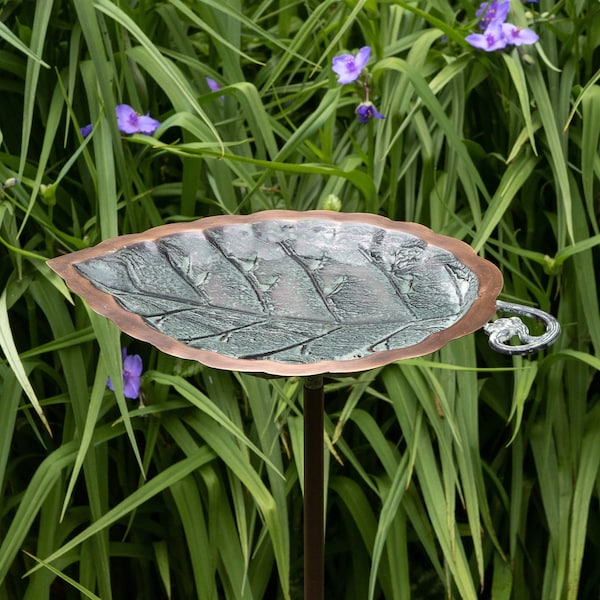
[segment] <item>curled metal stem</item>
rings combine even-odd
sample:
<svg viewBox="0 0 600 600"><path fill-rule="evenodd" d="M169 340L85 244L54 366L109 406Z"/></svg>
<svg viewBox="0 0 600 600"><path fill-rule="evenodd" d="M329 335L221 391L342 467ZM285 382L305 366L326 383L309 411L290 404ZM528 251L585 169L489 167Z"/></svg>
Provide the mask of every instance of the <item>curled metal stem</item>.
<svg viewBox="0 0 600 600"><path fill-rule="evenodd" d="M489 343L492 349L501 353L512 355L524 355L540 351L554 343L560 335L561 328L557 320L551 315L541 310L523 305L510 303L498 300L496 304L498 311L515 314L519 316L503 317L488 323L483 327L484 331L489 337ZM527 325L521 320L520 315L531 318L543 323L545 327L545 332L537 336L530 335ZM517 336L522 344L516 345L510 344L511 339Z"/></svg>

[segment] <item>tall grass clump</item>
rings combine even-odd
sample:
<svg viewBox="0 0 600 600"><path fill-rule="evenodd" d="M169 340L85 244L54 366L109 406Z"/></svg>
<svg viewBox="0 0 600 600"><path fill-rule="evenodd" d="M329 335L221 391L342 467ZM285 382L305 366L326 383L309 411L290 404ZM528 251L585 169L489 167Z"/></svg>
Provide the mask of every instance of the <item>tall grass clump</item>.
<svg viewBox="0 0 600 600"><path fill-rule="evenodd" d="M578 0L510 4L510 22L537 33L539 42L486 52L464 39L478 31L477 2L443 0L249 1L4 0L0 10L0 599L116 598L289 599L302 597L302 385L297 379L267 379L216 370L169 356L124 335L75 297L44 263L49 258L96 244L104 239L175 221L272 209L364 211L422 224L466 242L503 271L503 297L555 313L564 331L555 346L534 356L509 358L491 351L482 332L456 340L434 354L355 375L326 379L326 594L327 598L595 599L599 598L600 320L596 275L599 262L600 4ZM364 86L337 83L332 58L369 45L368 99L382 116L361 124L355 111L364 98ZM122 134L114 112L122 103L161 122L154 133ZM139 398L126 399L121 381L121 347L144 363Z"/></svg>

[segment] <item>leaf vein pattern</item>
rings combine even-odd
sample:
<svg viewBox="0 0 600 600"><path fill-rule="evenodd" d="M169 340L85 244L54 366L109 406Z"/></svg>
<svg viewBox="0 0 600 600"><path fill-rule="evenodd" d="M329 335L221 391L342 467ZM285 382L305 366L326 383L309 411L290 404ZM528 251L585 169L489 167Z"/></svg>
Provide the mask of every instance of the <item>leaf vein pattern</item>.
<svg viewBox="0 0 600 600"><path fill-rule="evenodd" d="M332 305L332 301L323 290L317 278L314 273L310 268L295 251L287 241L280 241L279 244L286 254L302 268L318 295L321 299L326 309L335 321L339 323L341 319L335 310L335 306Z"/></svg>

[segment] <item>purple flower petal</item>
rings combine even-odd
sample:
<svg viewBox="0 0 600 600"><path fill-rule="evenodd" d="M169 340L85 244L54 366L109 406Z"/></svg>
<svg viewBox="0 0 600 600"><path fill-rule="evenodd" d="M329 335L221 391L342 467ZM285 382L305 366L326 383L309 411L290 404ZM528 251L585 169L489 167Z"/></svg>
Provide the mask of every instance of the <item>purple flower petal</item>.
<svg viewBox="0 0 600 600"><path fill-rule="evenodd" d="M355 59L355 64L357 69L362 70L367 64L369 60L371 53L371 47L367 46L363 46L358 52Z"/></svg>
<svg viewBox="0 0 600 600"><path fill-rule="evenodd" d="M347 84L356 80L361 72L356 70L354 58L352 55L341 55L332 59L332 69L338 76L337 81L341 84Z"/></svg>
<svg viewBox="0 0 600 600"><path fill-rule="evenodd" d="M141 376L143 369L143 365L141 357L136 354L134 355L126 355L126 356L123 362L123 369L126 374L133 376Z"/></svg>
<svg viewBox="0 0 600 600"><path fill-rule="evenodd" d="M529 29L521 28L509 23L503 23L502 28L503 36L507 43L517 46L524 45L529 45L537 43L540 37L536 33Z"/></svg>
<svg viewBox="0 0 600 600"><path fill-rule="evenodd" d="M507 44L502 29L502 25L495 22L488 26L488 27L483 34L473 34L466 36L465 40L474 47L489 52L505 48Z"/></svg>
<svg viewBox="0 0 600 600"><path fill-rule="evenodd" d="M138 133L138 114L131 106L124 104L116 105L116 112L118 127L121 132L128 134Z"/></svg>
<svg viewBox="0 0 600 600"><path fill-rule="evenodd" d="M141 382L140 377L132 376L124 376L123 383L123 391L125 398L134 399L138 398L140 391Z"/></svg>
<svg viewBox="0 0 600 600"><path fill-rule="evenodd" d="M152 135L160 125L160 122L150 117L149 114L144 115L138 115L138 127L137 132L142 133L148 135Z"/></svg>
<svg viewBox="0 0 600 600"><path fill-rule="evenodd" d="M213 79L209 77L205 77L206 82L208 86L211 91L216 92L220 90L221 86Z"/></svg>
<svg viewBox="0 0 600 600"><path fill-rule="evenodd" d="M83 138L87 137L91 132L93 128L93 126L92 124L88 124L83 127L80 128L80 131Z"/></svg>
<svg viewBox="0 0 600 600"><path fill-rule="evenodd" d="M222 86L217 82L211 78L209 77L205 77L206 82L210 90L214 92L220 91ZM221 95L219 99L224 100L224 95Z"/></svg>
<svg viewBox="0 0 600 600"><path fill-rule="evenodd" d="M370 57L371 49L368 45L359 50L356 56L349 54L345 54L337 56L332 59L332 69L338 76L337 83L345 84L352 83L360 76Z"/></svg>

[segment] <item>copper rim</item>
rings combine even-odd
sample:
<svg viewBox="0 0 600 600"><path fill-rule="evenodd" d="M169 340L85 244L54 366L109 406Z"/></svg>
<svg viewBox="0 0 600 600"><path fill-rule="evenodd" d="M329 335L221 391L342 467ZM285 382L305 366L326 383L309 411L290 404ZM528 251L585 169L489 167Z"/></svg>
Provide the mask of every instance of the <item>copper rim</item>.
<svg viewBox="0 0 600 600"><path fill-rule="evenodd" d="M129 234L106 240L93 247L48 260L47 265L64 279L70 289L84 298L94 311L114 321L121 330L131 336L149 343L166 353L184 359L194 360L212 368L282 376L304 376L331 373L354 373L382 366L400 360L425 355L439 349L449 342L478 330L492 317L496 309L496 299L503 286L502 275L495 265L477 256L469 245L457 239L438 234L421 224L393 221L385 217L367 213L339 213L328 211L305 211L271 210L247 215L213 216L191 222L162 225L138 234ZM122 309L113 296L98 289L75 269L75 265L93 258L110 253L140 242L146 242L177 233L205 231L212 228L271 220L303 221L316 219L343 223L354 222L374 225L384 229L400 231L417 236L429 244L449 251L478 277L480 294L463 317L445 330L432 334L425 340L411 347L376 352L366 357L349 360L333 360L304 364L290 364L267 359L256 360L233 358L210 351L193 348L148 326L139 315Z"/></svg>

